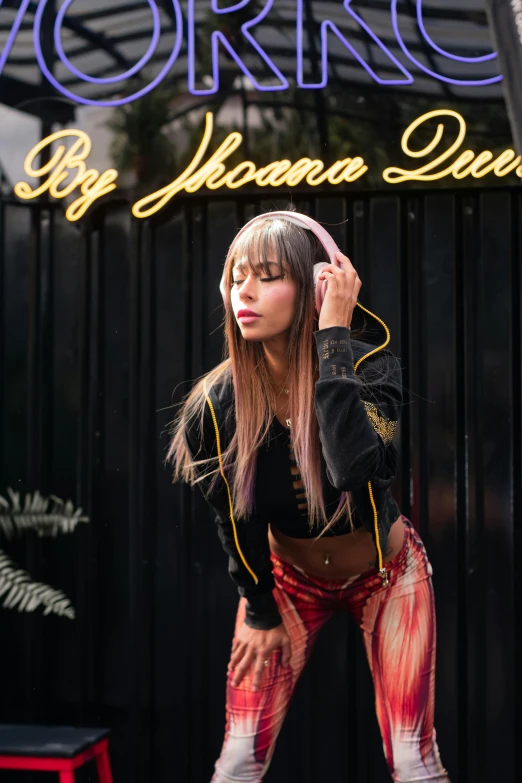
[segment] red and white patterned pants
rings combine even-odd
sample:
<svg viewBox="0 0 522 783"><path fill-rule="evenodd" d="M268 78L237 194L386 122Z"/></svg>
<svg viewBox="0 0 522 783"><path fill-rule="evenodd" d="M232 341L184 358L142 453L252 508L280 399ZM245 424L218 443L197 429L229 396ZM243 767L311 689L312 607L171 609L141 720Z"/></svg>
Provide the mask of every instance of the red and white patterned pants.
<svg viewBox="0 0 522 783"><path fill-rule="evenodd" d="M232 685L233 671L227 677L227 715L225 741L211 783L260 783L270 764L277 738L287 712L295 685L305 666L321 628L335 611L349 611L361 629L375 688L376 708L386 758L393 781L399 783L426 782L449 783L448 775L440 760L433 723L434 717L435 656L436 640L434 599L431 578L432 570L422 541L409 521L404 516L405 530L404 542L400 552L387 565L390 584L385 588L376 568L346 581L323 579L308 575L272 554L276 585L274 594L291 642L291 666L283 668L279 649L272 654L258 692L251 691L252 673L251 668L237 688ZM236 622L236 635L245 618L245 599L240 599Z"/></svg>

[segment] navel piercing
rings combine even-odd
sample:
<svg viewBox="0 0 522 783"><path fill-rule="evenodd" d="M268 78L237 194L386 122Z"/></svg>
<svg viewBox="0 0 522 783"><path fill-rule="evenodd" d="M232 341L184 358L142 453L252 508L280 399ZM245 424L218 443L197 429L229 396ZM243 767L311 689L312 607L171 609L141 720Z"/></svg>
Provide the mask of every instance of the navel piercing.
<svg viewBox="0 0 522 783"><path fill-rule="evenodd" d="M324 563L325 565L329 565L331 561L330 559L330 555L329 553L325 553L324 558Z"/></svg>

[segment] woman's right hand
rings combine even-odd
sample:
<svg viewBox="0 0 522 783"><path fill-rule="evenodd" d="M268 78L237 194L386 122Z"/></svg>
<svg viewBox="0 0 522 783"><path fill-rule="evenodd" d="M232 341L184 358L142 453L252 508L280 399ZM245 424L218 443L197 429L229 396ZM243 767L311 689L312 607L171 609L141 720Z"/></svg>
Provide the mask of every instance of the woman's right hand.
<svg viewBox="0 0 522 783"><path fill-rule="evenodd" d="M281 662L284 667L290 665L291 649L290 638L283 623L275 628L268 630L262 630L254 629L244 623L233 643L232 654L228 667L228 672L235 671L232 683L235 687L240 684L251 665L254 665L252 684L252 690L256 691L260 685L265 667L265 662L273 652L280 648L282 652Z"/></svg>

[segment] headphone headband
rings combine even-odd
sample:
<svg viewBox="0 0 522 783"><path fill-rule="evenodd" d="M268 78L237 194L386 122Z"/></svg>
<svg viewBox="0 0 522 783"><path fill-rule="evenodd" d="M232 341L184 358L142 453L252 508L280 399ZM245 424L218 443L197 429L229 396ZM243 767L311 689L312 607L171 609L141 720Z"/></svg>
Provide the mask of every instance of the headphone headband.
<svg viewBox="0 0 522 783"><path fill-rule="evenodd" d="M315 220L307 215L300 213L289 211L276 211L262 214L255 217L243 226L236 236L235 240L249 227L259 221L267 219L281 219L286 220L312 232L319 240L325 249L330 259L330 262L338 265L336 255L339 249L333 238L326 229Z"/></svg>

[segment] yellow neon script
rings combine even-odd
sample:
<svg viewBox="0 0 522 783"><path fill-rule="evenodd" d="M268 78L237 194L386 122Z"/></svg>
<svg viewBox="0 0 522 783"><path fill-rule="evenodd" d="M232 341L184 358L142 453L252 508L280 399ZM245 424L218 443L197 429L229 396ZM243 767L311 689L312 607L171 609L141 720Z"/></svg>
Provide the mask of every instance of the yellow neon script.
<svg viewBox="0 0 522 783"><path fill-rule="evenodd" d="M404 153L413 158L424 158L437 149L439 145L444 146L445 125L440 122L432 139L423 149L415 150L409 146L410 138L416 129L425 122L435 117L450 117L456 119L458 124L458 132L454 141L433 160L416 169L410 170L397 167L388 167L383 172L383 179L387 182L393 184L414 180L423 181L432 181L451 175L456 179L463 179L470 175L475 178L480 178L492 172L498 177L503 177L515 170L517 176L522 177L521 155L516 156L514 150L508 148L495 158L491 151L485 150L477 155L469 149L463 151L455 161L444 168L436 170L458 151L465 139L467 130L465 120L458 112L448 109L441 109L431 111L417 118L405 131L402 137L401 146Z"/></svg>
<svg viewBox="0 0 522 783"><path fill-rule="evenodd" d="M368 168L361 157L347 158L337 161L325 171L323 161L303 157L293 164L287 159L272 162L259 170L252 161L244 161L228 172L224 163L242 143L243 135L236 131L230 134L203 165L202 160L206 152L213 133L213 114L209 111L206 115L205 131L199 147L192 161L182 174L167 186L149 195L135 203L131 210L136 218L145 218L156 213L178 193L183 190L192 194L204 186L211 190L222 188L237 189L251 181L260 187L272 186L277 187L284 185L294 186L305 180L308 185L316 186L326 182L335 185L345 182L352 182L364 175Z"/></svg>
<svg viewBox="0 0 522 783"><path fill-rule="evenodd" d="M77 129L63 129L41 140L28 154L24 163L24 171L28 177L38 178L47 177L44 182L34 189L25 182L20 182L15 185L14 192L21 199L28 200L36 198L48 191L53 198L61 199L70 195L76 188L80 188L81 196L71 203L65 213L68 220L73 222L82 217L93 202L116 188L115 181L118 175L117 170L109 169L101 174L95 169L87 169L85 161L91 152L91 140L85 132ZM75 139L68 149L61 143L48 162L39 168L33 168L33 163L42 150L54 142L65 138ZM69 177L70 181L60 189L60 187Z"/></svg>

